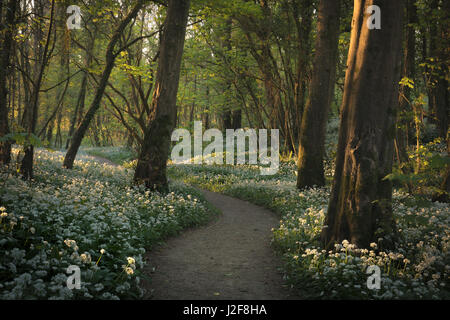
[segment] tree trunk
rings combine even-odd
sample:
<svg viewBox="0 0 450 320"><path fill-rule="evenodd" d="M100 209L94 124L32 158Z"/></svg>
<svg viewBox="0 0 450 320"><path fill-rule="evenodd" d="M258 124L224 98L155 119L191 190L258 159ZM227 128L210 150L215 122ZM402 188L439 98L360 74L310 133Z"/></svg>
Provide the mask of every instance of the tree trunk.
<svg viewBox="0 0 450 320"><path fill-rule="evenodd" d="M410 123L409 119L405 118L405 114L412 110L411 105L411 89L407 85L403 85L400 87L399 98L399 117L397 121L396 135L397 151L398 149L397 156L399 163L404 163L408 161L407 147L408 145L408 130ZM414 24L417 23L417 10L415 5L415 0L407 0L407 14L406 41L403 56L404 57L403 64L402 77L406 77L414 81L415 81L415 55L416 37L415 32L416 32Z"/></svg>
<svg viewBox="0 0 450 320"><path fill-rule="evenodd" d="M300 136L297 185L299 189L317 186L323 186L325 182L323 163L323 159L325 151L325 137L327 120L331 102L333 98L338 52L339 23L340 15L340 0L332 1L321 0L319 4L318 15L318 31L316 41L316 54L314 64L314 69L310 86L310 90L309 99L303 114Z"/></svg>
<svg viewBox="0 0 450 320"><path fill-rule="evenodd" d="M71 138L75 130L75 126L79 123L77 123L82 117L83 110L85 105L86 92L87 90L88 76L89 72L85 71L82 78L79 92L75 109L71 121L69 129L68 137L66 143L66 149L68 149L70 144ZM86 60L85 65L86 69L90 69L93 57L93 51L95 43L95 35L89 40L88 48L86 54Z"/></svg>
<svg viewBox="0 0 450 320"><path fill-rule="evenodd" d="M144 0L139 0L128 15L123 20L115 31L108 45L106 56L106 63L101 78L91 105L82 122L74 134L69 148L64 159L63 166L68 169L72 169L78 150L91 122L100 106L102 98L115 62L115 59L118 53L114 52L115 47L122 33L126 27L141 9L146 1Z"/></svg>
<svg viewBox="0 0 450 320"><path fill-rule="evenodd" d="M161 40L160 57L155 88L152 100L152 112L149 121L149 125L144 136L144 142L141 149L134 177L135 184L145 184L146 187L152 190L165 191L169 188L166 175L166 167L169 154L169 149L172 131L176 123L177 111L176 103L180 74L181 63L184 45L190 0L169 0L165 24L165 28Z"/></svg>
<svg viewBox="0 0 450 320"><path fill-rule="evenodd" d="M447 135L449 126L450 110L448 83L448 73L449 71L448 62L450 58L449 53L449 44L450 38L448 20L448 16L450 8L450 4L449 1L443 1L441 10L446 13L445 19L440 20L437 28L438 32L435 36L436 42L436 51L434 55L437 61L437 74L434 80L435 86L433 93L435 103L438 131L439 129L439 135L443 141L447 139Z"/></svg>
<svg viewBox="0 0 450 320"><path fill-rule="evenodd" d="M35 134L38 116L40 90L45 70L48 64L50 58L49 49L54 22L55 8L55 0L52 0L51 3L49 28L43 48L41 43L43 36L43 31L38 27L36 31L34 42L35 44L36 54L38 61L35 62L35 77L34 84L27 111L28 115L27 123L26 123L28 135ZM33 173L34 145L24 145L24 156L21 161L20 172L24 179L33 179ZM36 4L38 7L38 12L43 16L45 5L43 1L37 1Z"/></svg>
<svg viewBox="0 0 450 320"><path fill-rule="evenodd" d="M242 128L242 111L241 109L237 109L232 111L232 128L235 130Z"/></svg>
<svg viewBox="0 0 450 320"><path fill-rule="evenodd" d="M371 242L378 242L380 247L391 247L395 238L395 226L392 214L392 183L384 178L392 171L395 112L398 99L398 83L400 66L402 23L404 5L402 0L395 1L385 0L355 0L350 47L349 51L342 109L342 114L334 182L324 228L322 232L322 240L326 248L331 248L335 242L340 242L345 239L361 248L367 248ZM370 30L367 26L368 15L365 10L372 5L378 5L381 10L381 29Z"/></svg>
<svg viewBox="0 0 450 320"><path fill-rule="evenodd" d="M232 18L226 20L225 25L225 38L223 42L223 49L226 50L226 54L224 56L229 55L232 50ZM232 112L230 108L229 102L227 102L222 112L222 128L224 132L227 129L232 129L233 125ZM229 94L230 89L231 91L232 84L230 79L226 79L226 93Z"/></svg>
<svg viewBox="0 0 450 320"><path fill-rule="evenodd" d="M2 18L0 30L1 31L0 56L0 133L0 138L3 137L9 133L9 131L7 97L7 80L9 67L10 63L11 49L13 41L15 17L17 6L17 1L11 0L6 5L6 9L7 13L5 15L4 22ZM9 164L11 157L11 144L9 141L0 142L0 165ZM2 11L3 9L3 2L2 5Z"/></svg>

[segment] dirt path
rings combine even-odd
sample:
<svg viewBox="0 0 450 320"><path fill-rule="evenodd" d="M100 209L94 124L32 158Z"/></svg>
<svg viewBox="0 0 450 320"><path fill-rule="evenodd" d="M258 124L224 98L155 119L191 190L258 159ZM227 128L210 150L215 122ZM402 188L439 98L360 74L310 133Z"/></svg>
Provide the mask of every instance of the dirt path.
<svg viewBox="0 0 450 320"><path fill-rule="evenodd" d="M282 274L277 270L280 266L280 259L275 256L270 246L270 240L271 228L277 226L279 222L274 213L241 200L215 193L204 191L207 200L224 213L216 221L205 227L186 231L178 237L168 240L166 244L159 248L153 250L147 254L148 265L145 271L152 277L151 283L146 283L146 289L151 290L146 298L159 300L174 299L188 299L192 300L201 299L271 299L275 300L288 299L295 299L283 285Z"/></svg>
<svg viewBox="0 0 450 320"><path fill-rule="evenodd" d="M271 228L276 227L279 222L275 214L270 211L238 199L207 191L203 191L207 200L222 212L218 219L203 228L187 230L177 237L169 240L162 246L147 253L146 258L148 263L143 271L151 277L151 282L143 281L143 286L149 291L145 299L166 300L193 300L202 299L207 300L218 299L241 300L276 300L297 299L301 297L291 295L289 291L283 284L282 274L278 270L281 264L280 258L276 257L270 245ZM92 156L100 163L104 163L114 166L118 165L109 160L98 156Z"/></svg>

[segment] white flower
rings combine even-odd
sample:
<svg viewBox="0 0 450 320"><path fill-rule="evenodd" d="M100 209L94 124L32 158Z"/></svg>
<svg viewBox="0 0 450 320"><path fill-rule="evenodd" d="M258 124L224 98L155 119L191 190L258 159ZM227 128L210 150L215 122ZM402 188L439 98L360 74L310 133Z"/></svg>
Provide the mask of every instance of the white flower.
<svg viewBox="0 0 450 320"><path fill-rule="evenodd" d="M82 261L82 262L87 264L91 262L91 257L89 253L84 253L80 255L80 257Z"/></svg>
<svg viewBox="0 0 450 320"><path fill-rule="evenodd" d="M125 271L128 275L132 275L134 272L134 270L132 268L128 267L126 267Z"/></svg>
<svg viewBox="0 0 450 320"><path fill-rule="evenodd" d="M373 243L370 243L370 247L373 248L377 248L377 244L375 242L371 242Z"/></svg>
<svg viewBox="0 0 450 320"><path fill-rule="evenodd" d="M35 234L35 228L34 227L30 227L30 229L29 229L32 234Z"/></svg>
<svg viewBox="0 0 450 320"><path fill-rule="evenodd" d="M127 260L128 264L135 264L135 259L131 257L128 257Z"/></svg>
<svg viewBox="0 0 450 320"><path fill-rule="evenodd" d="M104 254L106 252L105 249L101 249L100 252L102 254Z"/></svg>

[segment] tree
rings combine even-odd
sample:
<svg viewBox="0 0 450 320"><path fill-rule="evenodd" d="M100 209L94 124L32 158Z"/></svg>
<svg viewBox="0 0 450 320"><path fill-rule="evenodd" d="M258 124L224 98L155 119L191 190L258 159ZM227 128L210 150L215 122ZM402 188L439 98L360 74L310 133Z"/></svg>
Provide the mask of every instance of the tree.
<svg viewBox="0 0 450 320"><path fill-rule="evenodd" d="M33 88L30 95L30 98L27 102L26 109L24 115L24 120L29 140L34 133L35 134L39 110L39 101L40 91L44 76L44 74L49 62L53 48L50 48L51 38L55 21L55 0L51 0L51 5L48 32L45 40L43 39L44 35L44 31L40 24L37 25L34 34L34 39L33 39L36 58L37 58L34 64L34 77L31 83ZM20 172L25 179L33 179L33 173L34 145L30 143L30 144L24 146L24 155L21 162ZM44 16L45 6L44 1L40 0L35 2L37 15Z"/></svg>
<svg viewBox="0 0 450 320"><path fill-rule="evenodd" d="M164 191L168 189L168 184L166 174L166 168L169 154L169 150L171 135L176 123L177 111L176 102L180 75L181 63L184 46L185 38L190 2L190 0L169 0L166 19L160 47L160 57L154 91L152 101L151 114L149 118L149 124L145 132L143 144L141 148L134 177L135 184L144 184L148 189L155 190Z"/></svg>
<svg viewBox="0 0 450 320"><path fill-rule="evenodd" d="M319 4L316 46L316 54L314 60L314 67L310 88L309 98L303 114L300 135L297 187L300 189L308 187L319 186L323 186L325 182L323 163L323 159L325 150L325 141L326 125L330 106L333 98L338 50L340 5L340 1L331 1L321 0Z"/></svg>
<svg viewBox="0 0 450 320"><path fill-rule="evenodd" d="M9 70L11 51L13 41L15 17L17 9L17 0L11 0L6 4L6 8L3 8L3 2L0 2L0 19L1 17L0 26L0 70L2 71L0 74L0 138L3 137L9 133L8 115L7 94L8 94L6 85L8 75L6 71ZM11 145L9 141L0 141L0 165L9 163L11 156ZM7 11L3 17L3 11Z"/></svg>
<svg viewBox="0 0 450 320"><path fill-rule="evenodd" d="M70 145L71 138L75 130L75 126L81 121L83 111L85 104L88 82L88 71L84 71L83 74L79 91L76 102L75 107L72 118L71 118L69 130L65 148L68 149ZM85 68L88 69L90 68L92 63L94 46L95 46L96 34L94 33L91 38L89 36L87 48L85 55L86 55L85 60Z"/></svg>
<svg viewBox="0 0 450 320"><path fill-rule="evenodd" d="M398 95L398 85L400 66L402 23L404 5L403 1L377 0L355 0L351 39L347 63L348 68L346 75L334 181L328 210L322 234L322 241L328 249L335 243L346 239L360 247L369 247L370 242L378 242L380 246L391 246L394 239L395 228L392 212L392 183L384 177L392 172L394 128ZM367 24L372 12L366 13L370 5L377 5L381 10L381 29L370 29ZM384 236L381 243L376 240Z"/></svg>
<svg viewBox="0 0 450 320"><path fill-rule="evenodd" d="M104 93L117 56L120 52L127 48L124 47L116 51L115 49L116 45L120 39L122 33L131 21L131 20L135 18L146 2L146 0L138 0L130 12L121 22L113 34L107 48L106 55L106 63L100 81L96 90L94 98L88 111L74 134L69 148L64 159L63 166L68 169L72 169L78 150L91 122L100 106L102 98Z"/></svg>
<svg viewBox="0 0 450 320"><path fill-rule="evenodd" d="M408 82L401 85L399 95L399 115L398 124L396 130L396 152L399 163L404 163L408 161L407 147L408 145L408 129L410 125L407 115L411 110L412 98L412 88L409 87L415 84L415 64L416 52L415 48L416 44L416 36L417 10L416 6L414 4L415 0L408 0L407 3L406 17L408 22L406 28L406 39L403 51L403 60L402 77Z"/></svg>

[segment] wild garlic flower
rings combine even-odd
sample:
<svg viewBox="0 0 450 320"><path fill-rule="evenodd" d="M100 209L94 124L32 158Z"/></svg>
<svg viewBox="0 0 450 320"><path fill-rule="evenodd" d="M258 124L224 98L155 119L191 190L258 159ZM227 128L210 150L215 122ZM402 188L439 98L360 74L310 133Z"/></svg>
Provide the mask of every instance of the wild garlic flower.
<svg viewBox="0 0 450 320"><path fill-rule="evenodd" d="M134 274L134 270L132 268L128 267L126 267L125 272L128 274L126 275L130 275Z"/></svg>

